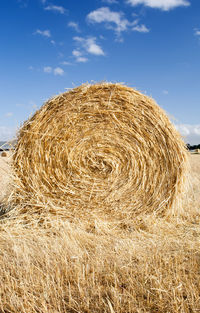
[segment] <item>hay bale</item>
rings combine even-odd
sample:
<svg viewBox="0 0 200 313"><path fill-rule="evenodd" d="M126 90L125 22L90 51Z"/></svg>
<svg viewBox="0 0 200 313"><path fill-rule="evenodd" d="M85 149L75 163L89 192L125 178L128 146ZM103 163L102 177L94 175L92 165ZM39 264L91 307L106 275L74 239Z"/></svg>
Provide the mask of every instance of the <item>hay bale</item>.
<svg viewBox="0 0 200 313"><path fill-rule="evenodd" d="M2 157L7 157L7 154L4 150L1 154Z"/></svg>
<svg viewBox="0 0 200 313"><path fill-rule="evenodd" d="M200 154L200 149L195 149L195 154Z"/></svg>
<svg viewBox="0 0 200 313"><path fill-rule="evenodd" d="M187 168L187 153L184 143L164 112L153 100L133 89L120 84L102 83L93 85L84 85L59 95L51 99L40 108L31 119L24 124L19 133L13 160L13 165L16 177L16 187L13 197L13 203L22 205L24 211L33 210L40 212L46 210L66 216L75 215L79 216L86 213L97 214L108 214L119 217L132 216L141 212L150 212L154 211L163 212L170 208L178 198L182 189Z"/></svg>

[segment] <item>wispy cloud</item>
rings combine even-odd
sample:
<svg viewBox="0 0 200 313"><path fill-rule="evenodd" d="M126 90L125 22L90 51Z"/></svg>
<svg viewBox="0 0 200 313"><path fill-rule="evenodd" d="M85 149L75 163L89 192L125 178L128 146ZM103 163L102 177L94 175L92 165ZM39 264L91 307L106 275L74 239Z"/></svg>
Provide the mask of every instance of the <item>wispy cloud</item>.
<svg viewBox="0 0 200 313"><path fill-rule="evenodd" d="M42 36L50 38L51 37L51 33L50 30L43 30L37 29L34 34L38 34Z"/></svg>
<svg viewBox="0 0 200 313"><path fill-rule="evenodd" d="M116 0L102 0L103 3L112 4L118 4L118 1Z"/></svg>
<svg viewBox="0 0 200 313"><path fill-rule="evenodd" d="M72 53L73 56L78 57L82 55L82 53L78 50L73 50Z"/></svg>
<svg viewBox="0 0 200 313"><path fill-rule="evenodd" d="M200 144L200 124L193 125L189 124L176 124L175 126L176 128L184 138L185 140L185 142L192 144Z"/></svg>
<svg viewBox="0 0 200 313"><path fill-rule="evenodd" d="M147 33L151 30L149 29L143 24L140 25L137 25L132 28L132 30L138 32L143 33Z"/></svg>
<svg viewBox="0 0 200 313"><path fill-rule="evenodd" d="M75 22L72 21L68 23L68 26L72 28L77 32L80 32L79 24Z"/></svg>
<svg viewBox="0 0 200 313"><path fill-rule="evenodd" d="M66 10L65 9L64 7L60 6L53 5L49 5L43 9L45 9L45 10L49 11L58 12L56 13L64 14Z"/></svg>
<svg viewBox="0 0 200 313"><path fill-rule="evenodd" d="M19 4L21 8L27 8L28 6L28 4L29 0L17 0L17 1Z"/></svg>
<svg viewBox="0 0 200 313"><path fill-rule="evenodd" d="M129 21L125 18L123 17L123 13L119 12L111 11L109 7L102 7L98 9L91 12L87 15L87 20L91 23L106 23L106 27L110 29L114 29L115 31L119 33L128 29Z"/></svg>
<svg viewBox="0 0 200 313"><path fill-rule="evenodd" d="M160 9L166 11L173 9L180 6L189 6L190 4L191 3L187 0L127 0L126 2L131 5L134 6L141 5L141 4L148 7Z"/></svg>
<svg viewBox="0 0 200 313"><path fill-rule="evenodd" d="M47 66L43 68L43 71L46 73L52 73L52 67L48 66Z"/></svg>
<svg viewBox="0 0 200 313"><path fill-rule="evenodd" d="M67 61L62 61L64 62L59 63L66 66L71 65L72 65L72 63Z"/></svg>
<svg viewBox="0 0 200 313"><path fill-rule="evenodd" d="M105 55L105 54L101 46L96 43L96 38L94 37L82 38L84 37L74 37L73 39L78 43L79 43L84 50L88 53L90 54L102 56Z"/></svg>
<svg viewBox="0 0 200 313"><path fill-rule="evenodd" d="M197 36L200 36L200 29L195 28L194 30L194 34Z"/></svg>
<svg viewBox="0 0 200 313"><path fill-rule="evenodd" d="M8 118L13 116L13 112L7 112L5 115L5 117L9 117Z"/></svg>
<svg viewBox="0 0 200 313"><path fill-rule="evenodd" d="M163 90L162 92L164 95L168 95L169 93L169 91L167 90Z"/></svg>
<svg viewBox="0 0 200 313"><path fill-rule="evenodd" d="M84 54L79 50L74 50L73 49L72 54L75 58L76 62L81 63L86 63L88 60L89 59L82 55Z"/></svg>
<svg viewBox="0 0 200 313"><path fill-rule="evenodd" d="M115 31L118 40L122 42L121 33L128 30L135 31L142 33L148 33L150 30L143 24L139 25L139 20L137 19L131 22L127 19L125 18L123 13L121 12L115 11L111 11L109 7L103 7L91 12L88 14L86 19L91 23L104 23L104 24L107 29L111 29Z"/></svg>
<svg viewBox="0 0 200 313"><path fill-rule="evenodd" d="M58 67L54 68L54 70L51 66L47 66L43 68L44 73L48 73L49 74L53 73L56 77L58 75L60 76L64 75L64 70L62 68Z"/></svg>

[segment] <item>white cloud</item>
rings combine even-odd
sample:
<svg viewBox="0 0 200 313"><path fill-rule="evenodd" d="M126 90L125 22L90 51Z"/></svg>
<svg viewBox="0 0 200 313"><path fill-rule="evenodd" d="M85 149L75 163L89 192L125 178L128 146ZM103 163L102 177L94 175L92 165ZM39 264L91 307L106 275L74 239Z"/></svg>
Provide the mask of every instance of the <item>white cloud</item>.
<svg viewBox="0 0 200 313"><path fill-rule="evenodd" d="M143 24L139 25L137 25L132 28L133 31L135 31L143 33L148 33L150 30Z"/></svg>
<svg viewBox="0 0 200 313"><path fill-rule="evenodd" d="M43 68L43 71L46 73L50 74L52 73L57 76L58 75L62 76L64 74L64 70L62 68L58 67L54 68L54 70L51 66L47 66Z"/></svg>
<svg viewBox="0 0 200 313"><path fill-rule="evenodd" d="M64 14L66 10L65 9L64 7L60 6L52 5L50 5L44 8L45 10L50 11L56 12L62 14Z"/></svg>
<svg viewBox="0 0 200 313"><path fill-rule="evenodd" d="M200 124L193 125L189 124L176 124L175 126L176 128L184 138L184 139L186 143L195 144L200 144Z"/></svg>
<svg viewBox="0 0 200 313"><path fill-rule="evenodd" d="M14 138L16 134L16 130L15 128L11 128L4 126L0 126L0 141L8 141Z"/></svg>
<svg viewBox="0 0 200 313"><path fill-rule="evenodd" d="M72 21L68 23L68 26L72 28L77 32L80 32L79 24L75 22L72 22Z"/></svg>
<svg viewBox="0 0 200 313"><path fill-rule="evenodd" d="M13 116L13 112L8 112L4 115L7 117L12 117Z"/></svg>
<svg viewBox="0 0 200 313"><path fill-rule="evenodd" d="M168 90L164 90L162 91L164 95L168 95L169 94Z"/></svg>
<svg viewBox="0 0 200 313"><path fill-rule="evenodd" d="M80 56L81 57L77 57L76 59L76 62L82 63L86 63L88 60L88 58Z"/></svg>
<svg viewBox="0 0 200 313"><path fill-rule="evenodd" d="M118 1L116 0L102 0L102 2L109 4L118 4Z"/></svg>
<svg viewBox="0 0 200 313"><path fill-rule="evenodd" d="M78 50L73 50L72 53L73 56L78 57L82 55L82 53Z"/></svg>
<svg viewBox="0 0 200 313"><path fill-rule="evenodd" d="M66 65L72 65L72 63L65 61L61 62L60 64L68 66Z"/></svg>
<svg viewBox="0 0 200 313"><path fill-rule="evenodd" d="M72 54L75 58L76 60L76 62L82 63L86 63L88 60L88 58L84 57L82 52L79 50L74 50L73 49Z"/></svg>
<svg viewBox="0 0 200 313"><path fill-rule="evenodd" d="M51 44L55 45L56 44L54 40L49 41L51 42Z"/></svg>
<svg viewBox="0 0 200 313"><path fill-rule="evenodd" d="M127 0L127 4L128 3L133 6L139 5L142 4L148 7L160 9L165 11L176 8L176 7L183 6L189 6L190 4L191 3L187 0Z"/></svg>
<svg viewBox="0 0 200 313"><path fill-rule="evenodd" d="M81 44L82 48L84 48L87 53L97 55L105 55L105 54L102 48L96 42L96 38L94 37L85 38L81 37L74 37L73 39Z"/></svg>
<svg viewBox="0 0 200 313"><path fill-rule="evenodd" d="M103 7L91 12L87 15L87 20L91 23L107 23L106 27L114 30L119 33L123 31L127 30L128 26L129 26L129 22L127 19L123 18L123 14L120 12L111 11L110 8L106 7Z"/></svg>
<svg viewBox="0 0 200 313"><path fill-rule="evenodd" d="M200 30L195 28L194 30L194 34L197 36L200 36Z"/></svg>
<svg viewBox="0 0 200 313"><path fill-rule="evenodd" d="M53 75L58 75L62 76L64 74L64 70L61 68L60 67L56 67L53 72L55 74Z"/></svg>
<svg viewBox="0 0 200 313"><path fill-rule="evenodd" d="M135 31L142 33L147 33L150 31L144 24L138 25L139 20L137 19L132 22L128 21L124 16L125 15L121 12L112 11L107 7L103 7L91 12L87 15L87 20L91 23L105 23L105 27L108 29L111 29L115 31L117 35L117 40L122 42L123 40L121 36L121 33L128 30Z"/></svg>
<svg viewBox="0 0 200 313"><path fill-rule="evenodd" d="M43 68L43 71L46 73L51 73L52 71L52 67L48 66L47 66Z"/></svg>
<svg viewBox="0 0 200 313"><path fill-rule="evenodd" d="M34 34L38 34L45 37L49 37L47 38L51 37L51 35L50 30L45 30L43 31L39 29L38 28Z"/></svg>

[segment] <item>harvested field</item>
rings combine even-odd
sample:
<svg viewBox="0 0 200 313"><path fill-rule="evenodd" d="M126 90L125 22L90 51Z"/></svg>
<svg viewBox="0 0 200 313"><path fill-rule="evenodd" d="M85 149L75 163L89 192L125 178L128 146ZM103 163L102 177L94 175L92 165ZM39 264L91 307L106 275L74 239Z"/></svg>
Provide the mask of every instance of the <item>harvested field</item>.
<svg viewBox="0 0 200 313"><path fill-rule="evenodd" d="M184 206L177 215L160 218L153 214L142 214L133 220L120 224L108 222L104 218L93 221L78 221L72 223L52 217L40 226L34 218L28 224L19 219L5 219L1 221L0 240L0 291L0 312L31 313L77 312L142 313L153 312L168 313L191 313L200 311L200 220L199 216L200 204L200 195L199 191L200 179L200 155L191 155L190 160L191 165L190 188L186 196ZM7 163L1 163L1 187L6 185L2 180L8 167Z"/></svg>

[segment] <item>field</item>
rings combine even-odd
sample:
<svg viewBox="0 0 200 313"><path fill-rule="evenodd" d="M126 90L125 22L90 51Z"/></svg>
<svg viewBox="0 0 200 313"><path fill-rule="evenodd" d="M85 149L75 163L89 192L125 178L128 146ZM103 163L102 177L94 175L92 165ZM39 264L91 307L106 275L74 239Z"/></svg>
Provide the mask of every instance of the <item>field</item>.
<svg viewBox="0 0 200 313"><path fill-rule="evenodd" d="M51 216L47 219L39 222L36 217L30 215L26 220L19 217L13 218L1 219L0 232L0 312L41 313L75 312L84 313L88 312L93 313L107 312L114 313L191 313L200 312L200 194L199 190L200 182L200 155L190 155L191 169L188 188L183 196L183 203L178 206L176 211L163 217L152 214L142 214L131 221L118 222L107 220L102 215L101 219L91 220L84 219L72 222ZM9 195L8 185L9 179L9 158L0 157L0 197L2 202L5 195Z"/></svg>

